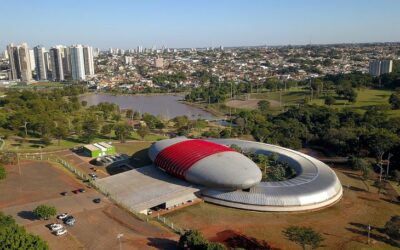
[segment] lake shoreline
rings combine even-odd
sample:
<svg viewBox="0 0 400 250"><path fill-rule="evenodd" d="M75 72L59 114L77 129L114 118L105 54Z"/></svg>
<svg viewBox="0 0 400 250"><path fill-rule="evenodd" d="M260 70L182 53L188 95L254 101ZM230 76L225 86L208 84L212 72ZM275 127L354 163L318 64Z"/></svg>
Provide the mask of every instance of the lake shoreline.
<svg viewBox="0 0 400 250"><path fill-rule="evenodd" d="M150 94L133 95L129 94L118 94L98 92L90 92L78 96L79 101L86 101L88 106L91 106L106 102L115 104L119 106L121 110L132 109L142 113L149 113L156 116L166 117L166 119L171 119L177 116L187 115L190 119L195 119L199 118L209 120L219 119L222 115L210 111L203 106L189 103L184 100L184 93Z"/></svg>

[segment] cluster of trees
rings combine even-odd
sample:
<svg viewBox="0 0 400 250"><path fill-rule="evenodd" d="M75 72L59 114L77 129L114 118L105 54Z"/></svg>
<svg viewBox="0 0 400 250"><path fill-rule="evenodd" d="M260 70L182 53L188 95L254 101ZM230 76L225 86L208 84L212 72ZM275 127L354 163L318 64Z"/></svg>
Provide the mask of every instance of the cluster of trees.
<svg viewBox="0 0 400 250"><path fill-rule="evenodd" d="M225 250L226 248L225 246L219 243L210 242L204 238L204 236L199 231L195 230L188 230L181 235L179 241L179 246L181 249L192 250Z"/></svg>
<svg viewBox="0 0 400 250"><path fill-rule="evenodd" d="M30 249L41 250L46 250L50 249L46 242L39 237L26 232L26 231L23 227L19 226L11 216L7 216L0 212L0 249L19 250L26 250Z"/></svg>
<svg viewBox="0 0 400 250"><path fill-rule="evenodd" d="M296 173L294 169L290 167L286 162L279 161L279 156L276 154L272 154L268 156L263 154L257 154L250 152L245 151L236 144L229 145L230 147L235 150L245 155L256 163L257 163L261 170L262 170L263 174L262 180L271 182L276 181L282 181L290 179L295 177Z"/></svg>
<svg viewBox="0 0 400 250"><path fill-rule="evenodd" d="M293 107L282 113L275 115L265 113L259 110L247 111L242 111L233 117L234 126L230 129L226 129L224 133L213 133L212 136L219 137L232 137L244 135L251 135L259 141L296 149L306 146L321 146L328 149L331 154L346 156L354 156L359 157L372 156L377 158L378 162L382 162L383 157L390 152L394 155L392 161L399 162L400 148L400 118L390 118L381 109L374 107L369 109L363 114L347 109L339 110L313 105L307 105L300 107Z"/></svg>
<svg viewBox="0 0 400 250"><path fill-rule="evenodd" d="M181 136L186 136L193 130L199 130L204 128L208 126L208 122L202 119L192 120L190 120L188 116L184 115L185 116L178 116L172 119L173 124L177 134Z"/></svg>
<svg viewBox="0 0 400 250"><path fill-rule="evenodd" d="M85 101L79 101L78 95L84 93L85 89L81 87L64 87L66 88L46 91L18 90L12 90L8 91L6 96L0 100L0 134L6 138L12 135L17 135L24 138L31 137L41 139L42 144L47 145L51 144L54 139L58 140L58 145L62 139L70 139L84 143L90 143L97 137L106 135L109 139L113 134L119 140L124 141L131 136L134 127L126 121L136 119L137 120L142 119L148 127L141 128L138 132L142 138L150 133L150 129L159 129L164 128L164 124L161 119L153 115L146 113L142 115L135 111L131 110L127 110L125 114L119 109L118 105L106 102L96 105L88 107Z"/></svg>

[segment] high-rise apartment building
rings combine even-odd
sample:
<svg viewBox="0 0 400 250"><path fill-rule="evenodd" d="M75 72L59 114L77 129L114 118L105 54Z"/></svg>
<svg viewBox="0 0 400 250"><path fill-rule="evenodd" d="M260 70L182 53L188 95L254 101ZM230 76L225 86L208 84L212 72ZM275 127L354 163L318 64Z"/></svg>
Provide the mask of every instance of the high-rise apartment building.
<svg viewBox="0 0 400 250"><path fill-rule="evenodd" d="M51 63L52 69L51 79L54 81L62 81L64 80L63 59L64 48L61 46L56 46L52 48L51 48L49 52L50 56Z"/></svg>
<svg viewBox="0 0 400 250"><path fill-rule="evenodd" d="M8 53L10 66L9 77L10 80L15 80L19 79L24 82L29 83L32 79L32 74L30 60L30 55L28 45L25 43L23 43L19 46L14 46L14 44L11 44L7 46L7 51Z"/></svg>
<svg viewBox="0 0 400 250"><path fill-rule="evenodd" d="M65 47L64 49L63 58L63 68L64 76L71 76L71 62L70 49L69 47Z"/></svg>
<svg viewBox="0 0 400 250"><path fill-rule="evenodd" d="M383 74L391 73L392 71L392 67L393 63L392 60L374 60L369 63L369 73L374 76L379 76Z"/></svg>
<svg viewBox="0 0 400 250"><path fill-rule="evenodd" d="M44 47L39 45L39 46L34 47L34 53L36 69L36 80L46 80L48 79L47 76L48 67L46 59L46 54L45 56L46 51Z"/></svg>
<svg viewBox="0 0 400 250"><path fill-rule="evenodd" d="M32 49L30 49L29 52L30 56L30 60L31 66L32 67L31 71L36 71L36 66L34 54L34 50Z"/></svg>
<svg viewBox="0 0 400 250"><path fill-rule="evenodd" d="M10 80L16 80L21 78L21 70L20 63L18 46L16 46L12 43L7 46L7 50L9 61L10 66L9 77Z"/></svg>
<svg viewBox="0 0 400 250"><path fill-rule="evenodd" d="M382 60L381 63L381 67L380 74L385 74L390 73L392 72L393 62L392 60Z"/></svg>
<svg viewBox="0 0 400 250"><path fill-rule="evenodd" d="M83 49L82 45L75 45L70 47L71 67L72 80L81 81L86 79L85 72L85 65L84 58Z"/></svg>
<svg viewBox="0 0 400 250"><path fill-rule="evenodd" d="M94 67L93 52L93 48L90 46L84 46L83 49L84 65L85 71L85 75L88 76L93 76L94 74Z"/></svg>

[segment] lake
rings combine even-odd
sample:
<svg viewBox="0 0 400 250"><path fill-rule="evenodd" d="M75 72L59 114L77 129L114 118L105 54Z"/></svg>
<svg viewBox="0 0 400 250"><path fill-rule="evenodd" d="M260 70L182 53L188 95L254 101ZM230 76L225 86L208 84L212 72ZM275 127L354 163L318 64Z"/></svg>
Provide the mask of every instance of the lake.
<svg viewBox="0 0 400 250"><path fill-rule="evenodd" d="M183 96L175 95L121 95L99 94L90 94L78 97L80 101L87 101L89 106L96 105L102 102L107 102L117 104L122 109L132 109L141 113L149 113L157 116L161 116L167 119L171 119L177 116L186 115L191 119L196 119L198 118L210 120L216 118L212 114L201 109L179 102L181 100L183 100Z"/></svg>

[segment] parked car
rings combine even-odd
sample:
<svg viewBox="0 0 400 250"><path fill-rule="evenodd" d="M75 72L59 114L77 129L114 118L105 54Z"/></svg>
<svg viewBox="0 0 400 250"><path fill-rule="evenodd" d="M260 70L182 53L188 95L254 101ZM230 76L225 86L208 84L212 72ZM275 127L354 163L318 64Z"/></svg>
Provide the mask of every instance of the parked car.
<svg viewBox="0 0 400 250"><path fill-rule="evenodd" d="M95 173L89 173L88 175L93 178L97 177L97 174Z"/></svg>
<svg viewBox="0 0 400 250"><path fill-rule="evenodd" d="M77 190L75 190L71 191L75 194L78 194L79 192L78 188Z"/></svg>
<svg viewBox="0 0 400 250"><path fill-rule="evenodd" d="M62 220L68 217L68 213L63 213L58 215L57 214L57 219L61 219Z"/></svg>
<svg viewBox="0 0 400 250"><path fill-rule="evenodd" d="M77 190L81 193L84 193L85 191L85 189L81 188Z"/></svg>
<svg viewBox="0 0 400 250"><path fill-rule="evenodd" d="M59 236L63 235L67 233L67 231L64 227L63 229L58 229L60 230L54 231L54 234L58 236Z"/></svg>
<svg viewBox="0 0 400 250"><path fill-rule="evenodd" d="M72 218L70 218L64 221L64 223L70 226L73 226L75 224L76 220L73 216Z"/></svg>
<svg viewBox="0 0 400 250"><path fill-rule="evenodd" d="M59 193L64 196L67 196L68 194L68 192L64 192L66 191Z"/></svg>
<svg viewBox="0 0 400 250"><path fill-rule="evenodd" d="M96 198L92 200L94 201L92 202L96 203L100 203L101 202L101 198Z"/></svg>
<svg viewBox="0 0 400 250"><path fill-rule="evenodd" d="M57 231L64 228L63 227L61 224L55 223L50 225L49 224L49 228L53 231Z"/></svg>

